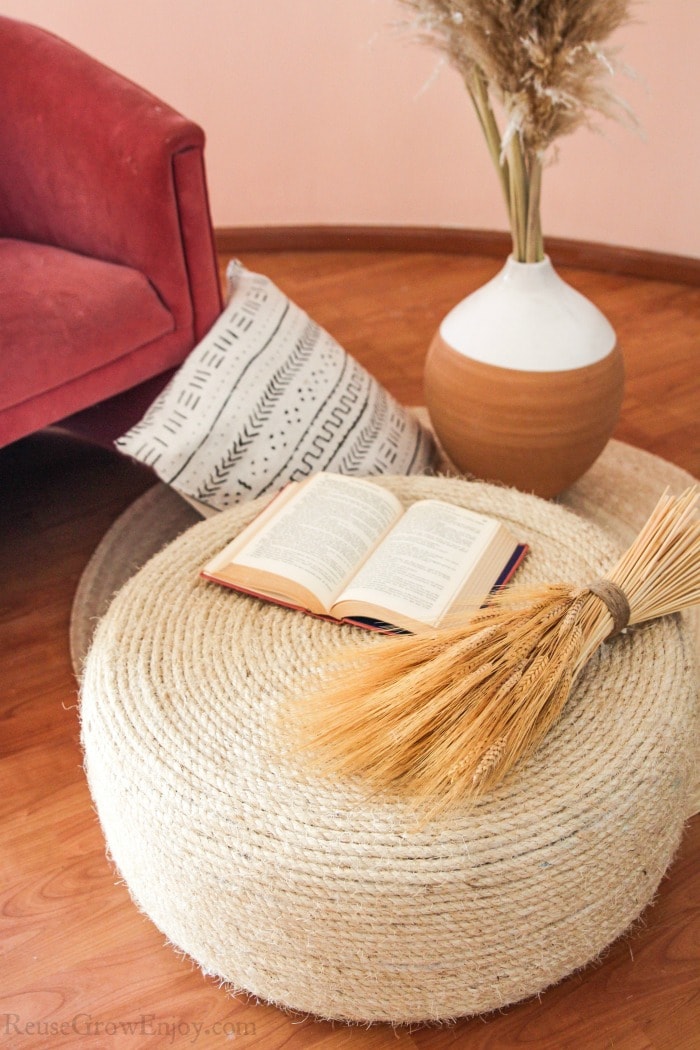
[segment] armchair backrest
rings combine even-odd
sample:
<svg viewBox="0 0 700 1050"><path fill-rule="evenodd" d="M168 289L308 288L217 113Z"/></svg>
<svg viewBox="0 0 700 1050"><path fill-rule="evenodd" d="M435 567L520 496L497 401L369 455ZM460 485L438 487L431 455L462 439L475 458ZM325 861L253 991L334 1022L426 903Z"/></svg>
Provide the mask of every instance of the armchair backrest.
<svg viewBox="0 0 700 1050"><path fill-rule="evenodd" d="M178 328L192 325L195 340L209 328L222 307L203 162L204 134L200 128L146 91L63 40L35 26L0 16L0 236L42 242L138 269L145 274L173 314Z"/></svg>

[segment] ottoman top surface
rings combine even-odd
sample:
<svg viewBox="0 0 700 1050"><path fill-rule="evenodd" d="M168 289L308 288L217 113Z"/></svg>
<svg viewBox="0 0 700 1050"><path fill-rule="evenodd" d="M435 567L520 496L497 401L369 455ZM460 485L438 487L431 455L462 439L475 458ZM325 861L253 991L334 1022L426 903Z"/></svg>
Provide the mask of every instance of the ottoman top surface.
<svg viewBox="0 0 700 1050"><path fill-rule="evenodd" d="M309 775L281 735L276 714L278 704L327 658L347 645L362 649L382 642L372 633L333 624L229 591L199 578L200 567L261 509L260 500L195 525L149 562L122 590L98 628L85 670L84 692L92 693L99 681L115 688L116 705L112 711L105 693L100 706L116 734L123 736L125 762L154 763L153 776L188 782L193 801L202 792L253 824L267 827L271 813L296 834L302 828L306 837L331 828L341 835L398 838L412 829L410 850L420 842L432 850L436 835L472 836L485 848L484 832L497 830L502 819L518 824L526 837L551 835L548 819L560 824L563 802L575 813L591 804L591 787L600 780L600 791L619 790L623 780L634 784L645 755L659 746L659 708L686 659L682 629L675 618L645 626L601 648L580 677L563 717L535 756L508 782L474 807L418 834L413 807L390 798L368 798L359 783L332 784ZM619 553L599 529L560 507L509 489L446 478L385 478L373 480L392 489L405 503L435 495L503 519L532 549L517 582L569 582L582 585L611 567ZM665 709L666 716L683 718L682 712Z"/></svg>

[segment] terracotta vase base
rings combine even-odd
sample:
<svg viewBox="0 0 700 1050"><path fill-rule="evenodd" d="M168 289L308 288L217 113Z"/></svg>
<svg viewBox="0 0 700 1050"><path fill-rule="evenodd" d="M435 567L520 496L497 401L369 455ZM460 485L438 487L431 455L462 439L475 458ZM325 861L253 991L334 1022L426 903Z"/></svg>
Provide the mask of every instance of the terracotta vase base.
<svg viewBox="0 0 700 1050"><path fill-rule="evenodd" d="M425 397L432 424L447 455L461 471L485 480L499 482L547 498L554 497L582 476L603 450L617 422L623 394L624 372L622 356L618 346L595 364L561 371L522 371L476 361L449 347L438 331L430 347L425 367Z"/></svg>

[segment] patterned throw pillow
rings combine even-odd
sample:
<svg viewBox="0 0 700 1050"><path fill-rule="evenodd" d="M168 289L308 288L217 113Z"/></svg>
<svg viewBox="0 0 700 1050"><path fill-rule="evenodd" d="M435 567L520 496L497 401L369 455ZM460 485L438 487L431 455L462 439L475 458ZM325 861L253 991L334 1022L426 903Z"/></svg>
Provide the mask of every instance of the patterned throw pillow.
<svg viewBox="0 0 700 1050"><path fill-rule="evenodd" d="M265 276L254 274L237 262L228 267L229 301L209 333L191 353L140 422L116 441L117 449L150 466L162 480L210 513L276 491L286 483L322 470L354 475L427 473L436 456L432 436L374 378Z"/></svg>

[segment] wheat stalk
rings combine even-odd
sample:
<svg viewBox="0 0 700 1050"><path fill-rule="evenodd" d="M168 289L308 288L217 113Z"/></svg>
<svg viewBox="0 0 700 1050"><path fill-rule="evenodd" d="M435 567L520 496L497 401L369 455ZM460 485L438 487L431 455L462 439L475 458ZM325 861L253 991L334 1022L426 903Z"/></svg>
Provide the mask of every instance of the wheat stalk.
<svg viewBox="0 0 700 1050"><path fill-rule="evenodd" d="M665 493L636 540L603 580L579 588L560 583L503 592L466 623L416 636L389 638L358 661L356 649L323 672L319 688L306 697L295 697L287 714L296 742L312 768L326 776L359 776L374 789L401 793L426 806L432 816L452 805L488 792L535 750L561 713L576 677L598 647L625 622L633 625L680 611L700 602L700 522L695 514L699 491L692 488L676 499Z"/></svg>
<svg viewBox="0 0 700 1050"><path fill-rule="evenodd" d="M408 26L425 42L441 50L462 77L475 108L504 191L512 232L514 257L520 261L538 261L544 256L541 228L540 197L542 170L556 140L591 122L592 113L634 124L629 108L613 89L612 80L617 68L612 51L603 45L630 16L632 0L397 0L414 15ZM504 114L505 130L499 130L495 107Z"/></svg>

